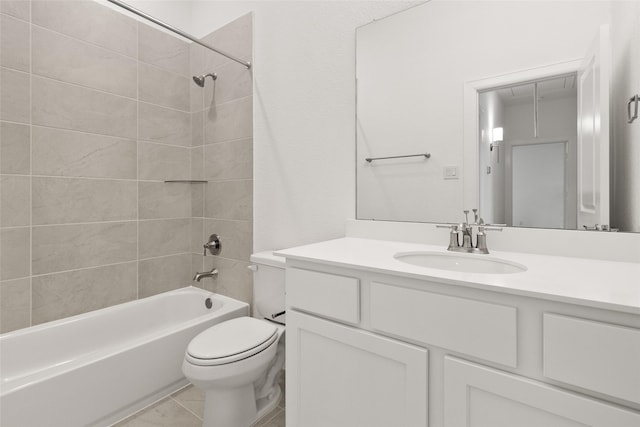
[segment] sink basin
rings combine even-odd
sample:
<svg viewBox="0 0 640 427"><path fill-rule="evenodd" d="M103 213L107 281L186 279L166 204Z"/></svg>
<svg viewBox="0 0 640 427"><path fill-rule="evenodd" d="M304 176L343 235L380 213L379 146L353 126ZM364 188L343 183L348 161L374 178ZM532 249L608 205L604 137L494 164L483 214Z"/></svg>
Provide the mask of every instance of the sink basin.
<svg viewBox="0 0 640 427"><path fill-rule="evenodd" d="M527 266L497 258L489 257L482 254L461 254L434 252L406 252L394 254L394 257L399 261L418 266L436 269L468 273L493 274L509 274L522 272L527 270Z"/></svg>

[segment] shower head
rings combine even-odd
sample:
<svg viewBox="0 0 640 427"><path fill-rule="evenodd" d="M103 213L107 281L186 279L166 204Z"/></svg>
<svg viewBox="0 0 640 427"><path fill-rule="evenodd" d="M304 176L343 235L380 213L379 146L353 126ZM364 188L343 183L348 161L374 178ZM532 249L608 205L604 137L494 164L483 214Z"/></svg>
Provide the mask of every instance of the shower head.
<svg viewBox="0 0 640 427"><path fill-rule="evenodd" d="M206 77L211 76L214 81L217 79L217 75L214 73L204 74L206 75L197 76L193 76L193 81L200 87L204 87Z"/></svg>

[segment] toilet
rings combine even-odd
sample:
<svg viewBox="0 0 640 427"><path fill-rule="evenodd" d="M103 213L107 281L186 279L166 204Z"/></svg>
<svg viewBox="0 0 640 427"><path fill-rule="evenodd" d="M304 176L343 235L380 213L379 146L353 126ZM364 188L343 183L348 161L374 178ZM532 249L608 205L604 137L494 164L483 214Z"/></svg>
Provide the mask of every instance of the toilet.
<svg viewBox="0 0 640 427"><path fill-rule="evenodd" d="M251 255L252 266L248 267L254 271L254 298L253 317L244 316L219 323L204 331L191 340L185 354L182 370L187 379L197 387L205 391L204 427L249 427L277 405L283 395L277 381L278 374L284 365L285 298L284 277L285 260L268 251Z"/></svg>

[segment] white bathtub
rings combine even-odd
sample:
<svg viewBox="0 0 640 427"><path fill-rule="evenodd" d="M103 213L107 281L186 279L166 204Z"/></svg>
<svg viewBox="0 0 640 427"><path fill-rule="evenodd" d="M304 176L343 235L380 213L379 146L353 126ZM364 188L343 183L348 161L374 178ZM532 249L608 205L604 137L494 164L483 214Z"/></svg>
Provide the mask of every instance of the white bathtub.
<svg viewBox="0 0 640 427"><path fill-rule="evenodd" d="M0 426L5 427L50 427L107 426L188 384L181 371L185 349L191 339L200 332L212 325L233 318L249 314L248 304L196 288L189 287L68 318L0 335ZM206 298L211 298L213 305L210 310L205 307Z"/></svg>

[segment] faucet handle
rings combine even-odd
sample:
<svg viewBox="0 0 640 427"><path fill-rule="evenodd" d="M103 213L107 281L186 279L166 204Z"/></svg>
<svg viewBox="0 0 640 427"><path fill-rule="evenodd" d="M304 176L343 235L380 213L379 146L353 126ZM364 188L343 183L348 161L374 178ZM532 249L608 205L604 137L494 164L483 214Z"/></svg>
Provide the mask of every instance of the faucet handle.
<svg viewBox="0 0 640 427"><path fill-rule="evenodd" d="M472 209L474 216L474 224L479 224L479 219L480 219L477 207Z"/></svg>
<svg viewBox="0 0 640 427"><path fill-rule="evenodd" d="M451 230L452 231L457 231L459 224L455 223L451 223L447 224L446 223L444 224L436 224L436 227L439 228L447 228Z"/></svg>
<svg viewBox="0 0 640 427"><path fill-rule="evenodd" d="M220 253L221 249L221 244L220 237L216 234L212 234L209 238L208 242L203 245L204 249L204 255L205 257L208 249L210 253L212 254L210 255L217 255Z"/></svg>
<svg viewBox="0 0 640 427"><path fill-rule="evenodd" d="M458 234L459 229L461 225L452 223L450 224L436 224L436 228L447 228L451 231L449 233L450 239L449 244L446 250L453 250L459 247Z"/></svg>
<svg viewBox="0 0 640 427"><path fill-rule="evenodd" d="M465 224L468 224L468 218L469 210L467 209L468 210L463 210L463 211L465 215Z"/></svg>

